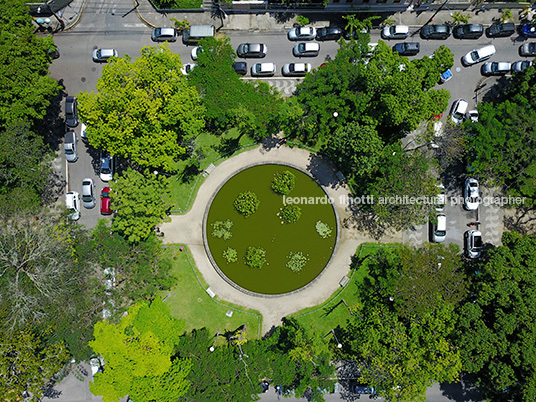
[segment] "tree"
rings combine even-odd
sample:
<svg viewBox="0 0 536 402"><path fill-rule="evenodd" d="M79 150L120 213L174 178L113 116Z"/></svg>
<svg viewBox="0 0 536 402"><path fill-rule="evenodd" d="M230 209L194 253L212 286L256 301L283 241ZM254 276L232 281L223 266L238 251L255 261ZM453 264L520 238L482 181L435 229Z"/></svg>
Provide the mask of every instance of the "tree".
<svg viewBox="0 0 536 402"><path fill-rule="evenodd" d="M189 382L186 378L191 370L191 360L174 357L184 323L170 316L169 308L157 297L151 304L141 302L130 308L127 316L123 317L117 325L103 320L95 324L94 336L95 340L89 343L95 352L103 357L105 362L105 371L95 375L94 380L90 385L91 392L96 395L102 395L105 402L116 401L128 395L134 400L152 401L157 402L176 401L185 394L189 386Z"/></svg>
<svg viewBox="0 0 536 402"><path fill-rule="evenodd" d="M200 104L199 95L180 70L182 66L180 56L171 52L166 45L143 48L140 57L134 60L127 56L113 60L104 67L102 76L97 83L97 93L80 93L79 98L80 117L87 123L87 133L91 145L98 149L105 149L112 154L128 158L135 164L145 168L157 168L168 172L175 170L175 162L186 153L186 148L182 145L186 139L193 138L200 133L204 125L204 109Z"/></svg>
<svg viewBox="0 0 536 402"><path fill-rule="evenodd" d="M26 329L9 333L5 332L0 335L0 390L5 400L16 401L21 401L23 392L28 391L32 396L32 400L40 400L46 388L50 383L54 374L64 365L69 358L69 354L63 341L54 342L46 339L54 331L49 327L39 332L30 329Z"/></svg>
<svg viewBox="0 0 536 402"><path fill-rule="evenodd" d="M471 295L461 309L456 341L460 349L465 370L475 375L487 398L491 400L514 401L533 401L536 397L536 354L534 348L536 341L536 324L534 318L534 311L536 304L536 237L532 235L523 236L514 232L504 232L502 240L503 245L489 251L489 259L478 264Z"/></svg>
<svg viewBox="0 0 536 402"><path fill-rule="evenodd" d="M31 17L23 0L14 0L0 3L0 80L2 84L2 90L0 94L0 127L5 127L7 123L29 120L33 123L41 120L45 115L51 100L59 91L59 84L48 76L48 70L51 60L47 54L47 50L51 49L53 45L52 36L40 37L35 35Z"/></svg>
<svg viewBox="0 0 536 402"><path fill-rule="evenodd" d="M126 237L130 242L135 243L147 239L152 232L156 225L167 219L167 212L171 206L162 201L167 198L169 193L169 179L162 175L152 174L146 170L143 174L130 168L112 184L110 193L112 208L117 211L112 224L112 230L117 231Z"/></svg>

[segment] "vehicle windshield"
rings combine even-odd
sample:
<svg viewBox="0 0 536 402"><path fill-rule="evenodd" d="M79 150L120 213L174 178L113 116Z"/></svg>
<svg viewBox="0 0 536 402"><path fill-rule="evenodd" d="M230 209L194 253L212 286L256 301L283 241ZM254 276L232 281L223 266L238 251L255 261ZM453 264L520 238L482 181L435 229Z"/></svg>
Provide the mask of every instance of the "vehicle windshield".
<svg viewBox="0 0 536 402"><path fill-rule="evenodd" d="M463 118L463 114L457 111L453 113L454 118L458 120L461 120Z"/></svg>
<svg viewBox="0 0 536 402"><path fill-rule="evenodd" d="M93 197L90 195L83 195L82 199L84 199L82 200L88 202L93 200Z"/></svg>
<svg viewBox="0 0 536 402"><path fill-rule="evenodd" d="M66 150L65 148L65 152L67 155L71 155L74 154L74 151L71 149L67 148Z"/></svg>
<svg viewBox="0 0 536 402"><path fill-rule="evenodd" d="M470 53L470 56L473 61L477 61L478 59L478 52L476 51L474 51Z"/></svg>
<svg viewBox="0 0 536 402"><path fill-rule="evenodd" d="M478 249L482 248L482 240L481 236L475 236L474 239L474 249Z"/></svg>
<svg viewBox="0 0 536 402"><path fill-rule="evenodd" d="M436 236L446 236L446 231L437 231L435 232Z"/></svg>

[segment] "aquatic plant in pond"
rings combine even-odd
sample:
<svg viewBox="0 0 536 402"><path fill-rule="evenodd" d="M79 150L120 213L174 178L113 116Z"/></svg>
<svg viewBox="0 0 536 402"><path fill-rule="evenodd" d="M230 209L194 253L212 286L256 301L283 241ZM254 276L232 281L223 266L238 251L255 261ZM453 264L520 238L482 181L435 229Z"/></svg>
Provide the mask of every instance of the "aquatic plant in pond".
<svg viewBox="0 0 536 402"><path fill-rule="evenodd" d="M290 269L294 272L300 272L305 266L307 264L308 258L300 252L290 252L287 258L288 258L288 262L286 263L286 267Z"/></svg>
<svg viewBox="0 0 536 402"><path fill-rule="evenodd" d="M287 195L293 190L295 186L296 176L288 170L287 170L282 173L280 171L276 172L272 181L271 186L272 190L277 193L283 195Z"/></svg>
<svg viewBox="0 0 536 402"><path fill-rule="evenodd" d="M280 211L278 214L283 223L294 223L298 221L302 214L301 208L299 206L291 204L292 205L286 205L280 209Z"/></svg>
<svg viewBox="0 0 536 402"><path fill-rule="evenodd" d="M229 263L233 263L238 261L238 254L236 250L232 248L228 247L227 249L223 251L223 256L227 261Z"/></svg>
<svg viewBox="0 0 536 402"><path fill-rule="evenodd" d="M246 191L239 194L236 198L234 202L234 206L238 212L242 214L247 218L255 213L260 204L260 202L255 193L250 191Z"/></svg>
<svg viewBox="0 0 536 402"><path fill-rule="evenodd" d="M257 247L249 246L246 251L245 260L246 265L253 268L261 268L266 262L266 251L261 247Z"/></svg>
<svg viewBox="0 0 536 402"><path fill-rule="evenodd" d="M315 225L315 228L317 232L320 236L321 237L325 239L331 236L332 232L331 228L325 223L321 221L317 221Z"/></svg>
<svg viewBox="0 0 536 402"><path fill-rule="evenodd" d="M217 221L212 224L213 229L212 234L213 237L218 238L223 238L224 240L228 240L232 238L232 234L231 229L234 223L234 222L228 219L225 221Z"/></svg>

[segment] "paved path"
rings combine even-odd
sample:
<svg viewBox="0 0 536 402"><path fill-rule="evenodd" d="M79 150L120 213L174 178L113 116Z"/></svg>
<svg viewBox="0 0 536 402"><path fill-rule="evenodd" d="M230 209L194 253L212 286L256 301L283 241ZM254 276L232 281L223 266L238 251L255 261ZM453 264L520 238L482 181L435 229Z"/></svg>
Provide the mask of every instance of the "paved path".
<svg viewBox="0 0 536 402"><path fill-rule="evenodd" d="M168 243L184 244L188 246L195 260L197 267L210 287L220 299L258 310L263 316L263 333L269 331L272 326L280 325L282 318L301 309L323 303L339 286L339 282L349 271L351 259L359 245L364 242L377 242L371 237L363 234L352 228L344 227L341 223L351 216L351 211L339 202L340 196L349 196L349 189L337 180L333 166L323 159L305 150L286 146L278 147L261 146L235 156L218 165L210 174L200 188L190 211L183 215L173 215L171 222L162 225L161 229L165 234L164 241ZM246 294L229 285L214 269L205 251L203 240L202 222L207 205L211 197L222 183L240 169L259 162L285 162L307 171L319 182L328 194L336 200L335 205L339 218L339 242L334 256L329 266L315 283L298 293L274 298L259 297ZM383 242L402 242L401 233L391 233L379 239Z"/></svg>

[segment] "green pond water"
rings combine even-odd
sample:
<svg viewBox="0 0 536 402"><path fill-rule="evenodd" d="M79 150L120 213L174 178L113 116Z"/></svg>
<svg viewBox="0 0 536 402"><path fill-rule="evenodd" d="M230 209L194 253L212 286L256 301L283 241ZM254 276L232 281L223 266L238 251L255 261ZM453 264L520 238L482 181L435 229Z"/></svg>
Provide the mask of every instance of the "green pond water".
<svg viewBox="0 0 536 402"><path fill-rule="evenodd" d="M221 271L232 281L241 287L253 292L272 295L287 293L300 288L312 281L323 271L331 256L335 246L337 235L336 217L331 204L300 204L302 215L296 223L282 224L277 214L283 205L283 197L271 191L270 185L276 172L291 171L296 177L296 186L287 197L327 197L324 191L311 177L296 169L281 165L266 164L248 168L229 179L218 192L211 204L206 223L206 229L208 245L213 258ZM247 190L254 192L260 200L260 205L256 212L246 219L234 209L233 203L238 194ZM266 250L267 263L260 269L248 267L244 262L245 253L248 246L261 247ZM234 223L232 230L233 237L228 240L211 237L213 221L231 219ZM286 267L289 253L299 251L310 258L305 266L298 274ZM319 220L329 225L332 230L331 236L325 239L321 238L314 227ZM228 263L222 252L229 247L236 249L238 253L238 262Z"/></svg>

